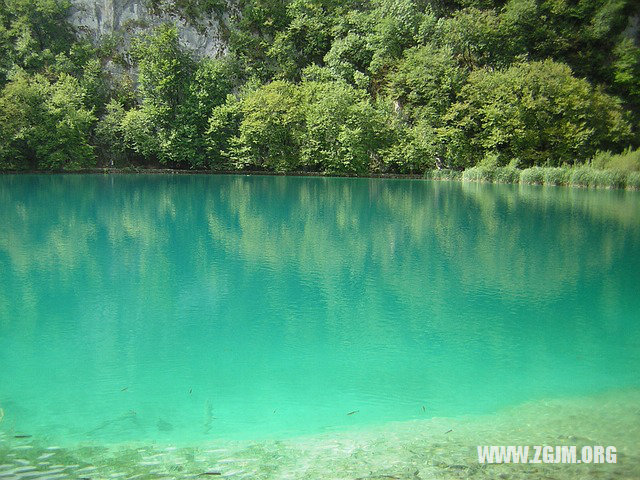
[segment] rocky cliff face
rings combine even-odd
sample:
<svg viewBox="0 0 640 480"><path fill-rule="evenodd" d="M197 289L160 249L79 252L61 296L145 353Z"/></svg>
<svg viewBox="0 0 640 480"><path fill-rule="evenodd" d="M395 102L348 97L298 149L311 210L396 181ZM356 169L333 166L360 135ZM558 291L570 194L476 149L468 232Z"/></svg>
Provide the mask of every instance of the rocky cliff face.
<svg viewBox="0 0 640 480"><path fill-rule="evenodd" d="M221 24L226 19L204 18L188 22L176 15L164 13L156 14L150 11L144 0L71 0L72 6L69 20L81 33L95 40L107 35L116 34L122 35L125 42L132 36L152 26L167 22L175 23L179 28L180 39L183 44L198 55L203 56L216 56L224 53L226 47L222 37Z"/></svg>

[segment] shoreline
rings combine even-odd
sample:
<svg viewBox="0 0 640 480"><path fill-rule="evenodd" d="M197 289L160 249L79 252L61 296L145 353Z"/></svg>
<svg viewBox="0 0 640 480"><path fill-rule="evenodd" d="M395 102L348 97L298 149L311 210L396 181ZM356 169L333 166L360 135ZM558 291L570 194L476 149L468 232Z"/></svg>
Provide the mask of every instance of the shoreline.
<svg viewBox="0 0 640 480"><path fill-rule="evenodd" d="M249 176L314 177L349 178L382 178L415 179L428 180L431 178L418 174L404 174L382 173L360 174L313 172L298 171L286 172L265 171L257 170L197 170L162 168L154 168L136 168L132 169L124 168L99 168L63 171L35 170L12 170L0 171L0 175L25 175L29 174L48 175L64 175L69 174L73 175L84 174L124 175L128 174L135 175L141 175L145 174L154 175L230 175Z"/></svg>
<svg viewBox="0 0 640 480"><path fill-rule="evenodd" d="M579 167L530 167L526 169L516 169L509 167L499 167L493 168L473 167L463 171L453 170L430 170L422 174L382 173L368 173L364 174L293 171L283 172L256 170L195 170L151 167L135 168L96 168L62 171L38 170L8 170L0 171L0 176L7 175L161 175L223 175L333 178L391 179L414 180L449 181L469 183L548 186L630 191L640 191L640 172L628 172L613 170L600 170L589 167L581 166Z"/></svg>

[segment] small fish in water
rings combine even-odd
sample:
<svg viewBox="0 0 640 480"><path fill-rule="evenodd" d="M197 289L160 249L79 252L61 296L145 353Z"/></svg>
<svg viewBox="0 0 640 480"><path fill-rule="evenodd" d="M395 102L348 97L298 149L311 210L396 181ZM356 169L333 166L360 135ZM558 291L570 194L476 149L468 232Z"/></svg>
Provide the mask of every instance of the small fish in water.
<svg viewBox="0 0 640 480"><path fill-rule="evenodd" d="M221 472L206 472L199 474L199 476L220 476L222 475Z"/></svg>
<svg viewBox="0 0 640 480"><path fill-rule="evenodd" d="M447 434L453 431L451 428L450 430L446 431L445 434Z"/></svg>
<svg viewBox="0 0 640 480"><path fill-rule="evenodd" d="M121 389L121 392L124 392L128 390L128 387L125 387Z"/></svg>
<svg viewBox="0 0 640 480"><path fill-rule="evenodd" d="M35 468L37 467L29 465L31 466L26 466L19 468L14 469L13 472L15 474L20 474L32 472L37 469Z"/></svg>
<svg viewBox="0 0 640 480"><path fill-rule="evenodd" d="M359 410L355 410L357 411L352 411L346 414L349 415L347 416L353 415L359 412Z"/></svg>
<svg viewBox="0 0 640 480"><path fill-rule="evenodd" d="M192 388L190 388L189 393L190 394L192 394Z"/></svg>
<svg viewBox="0 0 640 480"><path fill-rule="evenodd" d="M275 414L277 410L278 409L274 409L273 412Z"/></svg>
<svg viewBox="0 0 640 480"><path fill-rule="evenodd" d="M86 466L88 467L84 467L78 470L77 473L86 473L91 472L97 469L95 466Z"/></svg>
<svg viewBox="0 0 640 480"><path fill-rule="evenodd" d="M425 412L426 410L426 408L423 404L422 409L422 411Z"/></svg>
<svg viewBox="0 0 640 480"><path fill-rule="evenodd" d="M30 438L33 436L29 435L14 435L14 438L19 439L23 439Z"/></svg>

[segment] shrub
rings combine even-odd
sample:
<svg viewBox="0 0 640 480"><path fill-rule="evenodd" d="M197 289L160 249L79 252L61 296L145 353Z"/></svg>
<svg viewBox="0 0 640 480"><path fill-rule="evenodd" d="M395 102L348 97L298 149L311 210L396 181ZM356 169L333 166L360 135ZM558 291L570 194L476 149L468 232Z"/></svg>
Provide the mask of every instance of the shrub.
<svg viewBox="0 0 640 480"><path fill-rule="evenodd" d="M607 169L631 172L640 172L640 149L633 150L629 147L620 154L613 154L608 151L597 151L592 161L592 166L597 169Z"/></svg>

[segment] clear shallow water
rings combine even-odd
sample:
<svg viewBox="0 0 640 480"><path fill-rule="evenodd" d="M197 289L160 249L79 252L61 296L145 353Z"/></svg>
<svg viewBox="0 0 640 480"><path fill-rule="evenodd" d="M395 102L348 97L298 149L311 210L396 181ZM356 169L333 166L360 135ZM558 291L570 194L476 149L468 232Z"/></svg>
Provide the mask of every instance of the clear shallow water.
<svg viewBox="0 0 640 480"><path fill-rule="evenodd" d="M0 430L64 441L112 442L162 440L179 443L211 439L277 438L416 419L484 413L542 398L584 395L640 386L640 193L628 192L370 179L215 176L25 176L0 176L0 407L5 411Z"/></svg>

